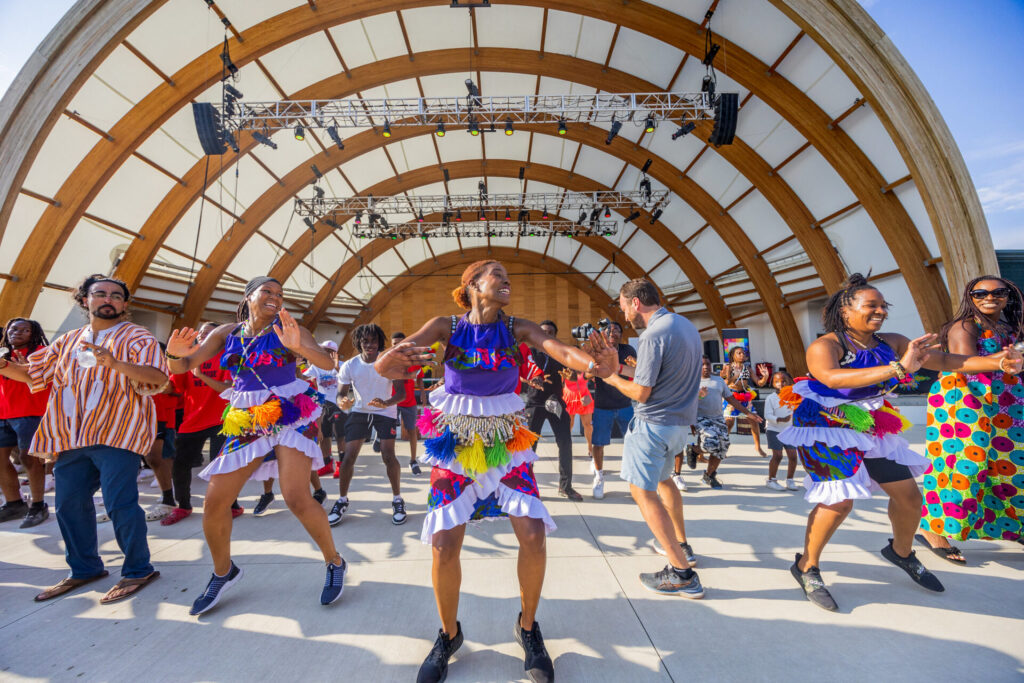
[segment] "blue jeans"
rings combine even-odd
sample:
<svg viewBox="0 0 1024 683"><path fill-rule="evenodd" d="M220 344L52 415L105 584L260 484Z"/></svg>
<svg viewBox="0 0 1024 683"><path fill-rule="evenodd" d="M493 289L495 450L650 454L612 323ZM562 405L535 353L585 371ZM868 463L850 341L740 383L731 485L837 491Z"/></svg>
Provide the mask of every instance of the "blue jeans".
<svg viewBox="0 0 1024 683"><path fill-rule="evenodd" d="M98 551L96 511L92 495L102 487L103 501L114 528L116 540L124 556L121 578L142 578L153 572L148 545L145 514L139 504L137 479L141 456L130 451L102 445L97 445L61 452L54 465L56 516L66 549L66 558L71 570L71 577L81 579L93 577L102 572L104 567Z"/></svg>
<svg viewBox="0 0 1024 683"><path fill-rule="evenodd" d="M592 435L592 446L606 446L610 444L613 425L617 421L624 435L633 415L633 409L631 405L617 409L605 409L595 408L592 419L593 430Z"/></svg>
<svg viewBox="0 0 1024 683"><path fill-rule="evenodd" d="M652 424L639 417L634 417L624 438L621 471L621 477L631 484L648 491L656 491L659 483L670 478L674 462L674 456L683 450L690 432L689 426Z"/></svg>

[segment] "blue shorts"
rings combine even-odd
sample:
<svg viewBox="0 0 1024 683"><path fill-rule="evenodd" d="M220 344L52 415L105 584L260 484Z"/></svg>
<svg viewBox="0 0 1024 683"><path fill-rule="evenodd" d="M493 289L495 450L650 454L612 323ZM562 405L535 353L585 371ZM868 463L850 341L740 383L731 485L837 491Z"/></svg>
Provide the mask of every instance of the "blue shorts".
<svg viewBox="0 0 1024 683"><path fill-rule="evenodd" d="M591 444L597 446L607 446L610 442L614 422L618 421L620 428L624 434L633 416L633 409L631 405L618 409L603 409L595 408L592 419L593 430Z"/></svg>
<svg viewBox="0 0 1024 683"><path fill-rule="evenodd" d="M640 418L634 417L624 438L621 468L621 477L631 484L648 491L657 490L659 483L670 478L673 468L675 455L683 451L690 433L689 426L652 424Z"/></svg>
<svg viewBox="0 0 1024 683"><path fill-rule="evenodd" d="M34 435L42 417L30 416L28 417L11 418L4 420L0 420L0 448L8 448L16 446L24 453L28 453Z"/></svg>

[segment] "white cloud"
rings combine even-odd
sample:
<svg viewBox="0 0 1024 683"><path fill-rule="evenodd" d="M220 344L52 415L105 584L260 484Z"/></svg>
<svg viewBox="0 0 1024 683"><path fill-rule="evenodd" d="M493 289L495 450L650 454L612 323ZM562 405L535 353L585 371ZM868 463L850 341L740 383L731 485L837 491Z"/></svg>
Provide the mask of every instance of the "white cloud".
<svg viewBox="0 0 1024 683"><path fill-rule="evenodd" d="M985 212L990 213L1024 210L1024 179L1018 177L1004 180L993 185L981 186L977 188L978 194Z"/></svg>

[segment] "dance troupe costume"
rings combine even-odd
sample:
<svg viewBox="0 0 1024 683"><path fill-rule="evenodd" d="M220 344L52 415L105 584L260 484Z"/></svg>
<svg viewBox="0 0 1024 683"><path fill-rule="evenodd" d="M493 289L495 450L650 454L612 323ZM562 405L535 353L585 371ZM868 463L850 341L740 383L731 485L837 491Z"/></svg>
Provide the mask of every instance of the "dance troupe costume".
<svg viewBox="0 0 1024 683"><path fill-rule="evenodd" d="M566 406L566 410L569 415L592 415L594 411L594 402L588 387L587 381L582 374L577 374L577 380L564 380L562 398ZM584 406L584 399L590 399Z"/></svg>
<svg viewBox="0 0 1024 683"><path fill-rule="evenodd" d="M1021 540L1024 517L1024 382L1020 377L997 371L977 374L943 372L935 382L929 393L926 435L932 467L925 474L921 528L954 540L985 539ZM1013 335L999 334L978 324L976 355L988 356L1017 341Z"/></svg>
<svg viewBox="0 0 1024 683"><path fill-rule="evenodd" d="M260 480L279 477L274 447L279 445L297 449L311 458L311 469L323 468L323 460L320 446L307 434L320 416L324 397L305 380L296 377L296 358L281 342L272 329L253 337L238 336L241 324L227 336L221 360L222 367L231 373L234 384L220 395L229 401L224 413L222 433L228 437L220 453L199 475L208 481L213 475L236 471L259 459L263 461L250 478Z"/></svg>
<svg viewBox="0 0 1024 683"><path fill-rule="evenodd" d="M870 477L864 459L882 458L906 467L914 478L929 468L928 460L910 450L908 442L898 434L912 426L886 399L899 382L895 378L870 386L851 389L833 389L812 378L802 378L794 386L783 388L779 395L781 405L793 409L793 424L778 435L783 444L796 447L805 471L805 501L830 505L847 500L870 498L881 487ZM877 346L868 349L848 350L839 364L841 368L858 369L887 365L898 358L892 348L876 335Z"/></svg>
<svg viewBox="0 0 1024 683"><path fill-rule="evenodd" d="M741 383L748 388L746 391L732 391L733 398L739 403L753 414L758 414L752 402L756 397L756 393L753 389L749 388L750 382L750 367L744 363L738 375L734 379L733 385ZM723 400L722 405L725 418L733 418L744 417L744 414L730 404Z"/></svg>
<svg viewBox="0 0 1024 683"><path fill-rule="evenodd" d="M426 452L421 461L432 466L428 511L421 535L423 543L430 543L434 533L454 528L469 521L507 516L528 517L542 520L548 532L554 531L556 527L541 499L532 466L537 457L531 446L539 436L526 428L523 399L515 393L522 359L513 334L514 318L505 318L489 324L472 324L467 316L451 318L451 334L445 355L445 383L430 393L431 408L426 409L418 421Z"/></svg>

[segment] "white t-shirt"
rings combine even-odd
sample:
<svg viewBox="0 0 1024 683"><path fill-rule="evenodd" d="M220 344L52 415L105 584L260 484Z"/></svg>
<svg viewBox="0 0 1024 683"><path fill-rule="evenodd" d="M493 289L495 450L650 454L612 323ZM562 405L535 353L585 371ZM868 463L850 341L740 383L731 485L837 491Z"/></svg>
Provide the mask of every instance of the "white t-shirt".
<svg viewBox="0 0 1024 683"><path fill-rule="evenodd" d="M778 393L774 393L765 398L764 411L765 427L766 431L781 432L792 424L791 420L782 423L778 422L779 418L791 417L793 412L791 409L781 406Z"/></svg>
<svg viewBox="0 0 1024 683"><path fill-rule="evenodd" d="M392 405L382 409L369 406L370 401L377 398L387 401L392 397L393 381L383 377L377 373L372 364L364 362L361 357L357 355L342 364L339 374L339 383L343 385L348 384L352 386L355 397L355 402L351 412L379 414L392 418L397 418L397 407Z"/></svg>
<svg viewBox="0 0 1024 683"><path fill-rule="evenodd" d="M325 370L315 366L311 366L302 374L306 377L315 381L319 392L324 395L326 401L337 404L337 394L339 386L337 369Z"/></svg>

